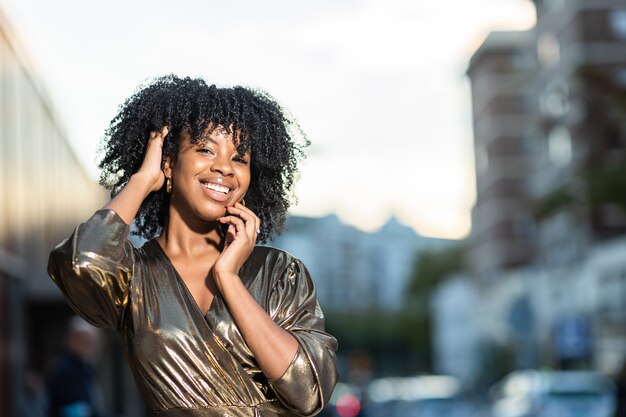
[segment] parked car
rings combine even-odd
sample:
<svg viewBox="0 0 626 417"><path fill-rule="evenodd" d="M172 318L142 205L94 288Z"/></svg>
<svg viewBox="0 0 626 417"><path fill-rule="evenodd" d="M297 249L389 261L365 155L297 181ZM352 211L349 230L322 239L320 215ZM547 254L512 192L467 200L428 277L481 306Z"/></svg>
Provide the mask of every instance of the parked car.
<svg viewBox="0 0 626 417"><path fill-rule="evenodd" d="M424 375L415 377L393 378L382 378L371 381L367 388L367 400L364 404L365 416L370 417L468 417L470 413L470 407L460 394L460 385L458 380L452 376L434 375Z"/></svg>
<svg viewBox="0 0 626 417"><path fill-rule="evenodd" d="M492 399L492 417L613 417L615 406L615 387L610 379L592 371L548 371L523 370L512 372L495 385L490 392Z"/></svg>
<svg viewBox="0 0 626 417"><path fill-rule="evenodd" d="M404 416L409 417L439 417L443 416L450 417L469 417L472 412L472 407L462 398L455 396L450 396L452 397L426 398L417 399L407 403L406 410Z"/></svg>

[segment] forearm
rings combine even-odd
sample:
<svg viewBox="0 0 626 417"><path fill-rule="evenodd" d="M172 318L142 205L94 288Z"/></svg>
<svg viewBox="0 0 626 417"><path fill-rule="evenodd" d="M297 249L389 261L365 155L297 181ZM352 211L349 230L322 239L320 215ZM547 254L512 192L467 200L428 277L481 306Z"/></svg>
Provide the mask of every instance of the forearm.
<svg viewBox="0 0 626 417"><path fill-rule="evenodd" d="M143 201L151 191L151 187L154 182L150 177L141 173L137 173L131 176L128 182L120 192L103 207L103 209L112 209L123 219L126 224L131 224L135 218Z"/></svg>
<svg viewBox="0 0 626 417"><path fill-rule="evenodd" d="M298 341L288 332L275 323L250 294L236 274L230 276L217 278L218 287L228 306L230 312L246 343L250 349L266 377L271 380L281 377L288 368L298 349Z"/></svg>
<svg viewBox="0 0 626 417"><path fill-rule="evenodd" d="M128 299L127 295L133 269L133 257L132 246L127 240L129 226L113 211L99 210L89 219L77 227L70 238L66 239L52 250L48 264L48 273L64 295L71 307L84 318L97 327L117 328Z"/></svg>

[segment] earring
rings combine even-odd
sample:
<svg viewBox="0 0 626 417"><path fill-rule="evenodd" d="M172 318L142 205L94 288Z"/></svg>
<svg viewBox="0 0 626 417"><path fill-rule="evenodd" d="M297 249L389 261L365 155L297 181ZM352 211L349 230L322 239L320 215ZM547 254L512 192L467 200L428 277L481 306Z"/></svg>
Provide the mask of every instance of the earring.
<svg viewBox="0 0 626 417"><path fill-rule="evenodd" d="M166 191L167 193L171 193L172 187L172 179L171 177L167 177L166 180Z"/></svg>
<svg viewBox="0 0 626 417"><path fill-rule="evenodd" d="M246 206L245 199L242 198L240 202L244 207Z"/></svg>

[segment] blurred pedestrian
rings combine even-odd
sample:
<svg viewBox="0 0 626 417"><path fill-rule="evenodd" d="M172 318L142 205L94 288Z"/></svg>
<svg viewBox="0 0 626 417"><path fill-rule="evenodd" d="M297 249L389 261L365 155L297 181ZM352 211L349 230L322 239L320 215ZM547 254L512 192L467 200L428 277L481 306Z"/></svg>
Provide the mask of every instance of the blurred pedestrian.
<svg viewBox="0 0 626 417"><path fill-rule="evenodd" d="M49 406L49 417L104 417L101 409L99 388L96 377L95 361L99 346L100 337L99 330L89 324L77 315L70 319L65 340L64 350L60 357L54 362L47 379L47 390Z"/></svg>
<svg viewBox="0 0 626 417"><path fill-rule="evenodd" d="M617 389L616 392L616 408L615 417L626 417L626 359L622 365L620 371L616 377L615 381Z"/></svg>
<svg viewBox="0 0 626 417"><path fill-rule="evenodd" d="M42 376L35 370L30 369L26 371L24 378L24 388L18 404L18 417L47 417L47 399L45 389L45 385Z"/></svg>
<svg viewBox="0 0 626 417"><path fill-rule="evenodd" d="M101 180L112 191L112 199L51 253L48 271L74 309L95 326L114 328L120 333L133 375L152 417L278 417L315 415L322 409L332 393L337 377L335 354L338 342L324 330L324 320L308 270L298 258L276 248L255 245L284 228L294 179L306 140L297 141L298 128L268 94L242 87L219 88L200 79L166 76L137 91L120 109L105 137ZM137 232L148 241L137 249L127 239L133 221Z"/></svg>

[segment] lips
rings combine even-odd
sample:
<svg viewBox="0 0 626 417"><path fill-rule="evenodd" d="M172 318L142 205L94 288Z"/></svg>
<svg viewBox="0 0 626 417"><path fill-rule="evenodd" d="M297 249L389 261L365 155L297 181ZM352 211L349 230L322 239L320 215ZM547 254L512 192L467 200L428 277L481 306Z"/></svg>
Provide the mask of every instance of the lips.
<svg viewBox="0 0 626 417"><path fill-rule="evenodd" d="M226 194L230 191L230 188L226 186L218 184L210 183L203 183L204 186L208 189Z"/></svg>
<svg viewBox="0 0 626 417"><path fill-rule="evenodd" d="M232 184L228 184L220 179L212 179L210 180L200 180L200 184L202 188L205 195L210 198L217 201L223 202L227 201L233 189Z"/></svg>

